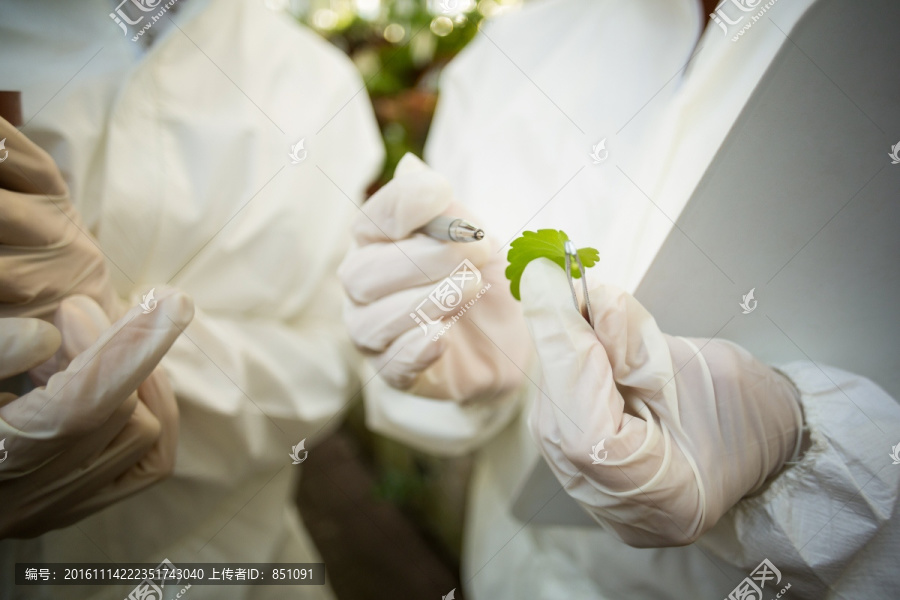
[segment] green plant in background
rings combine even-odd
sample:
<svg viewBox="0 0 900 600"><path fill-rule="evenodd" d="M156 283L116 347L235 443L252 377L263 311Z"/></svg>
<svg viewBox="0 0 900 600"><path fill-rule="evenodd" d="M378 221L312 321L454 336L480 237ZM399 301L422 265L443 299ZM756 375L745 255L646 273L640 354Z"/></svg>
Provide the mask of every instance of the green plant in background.
<svg viewBox="0 0 900 600"><path fill-rule="evenodd" d="M479 24L485 19L520 5L523 0L269 0L271 4L282 5L306 25L316 30L350 56L361 73L372 101L386 147L387 159L376 188L390 179L399 160L408 151L421 156L437 97L437 81L441 70L477 33Z"/></svg>

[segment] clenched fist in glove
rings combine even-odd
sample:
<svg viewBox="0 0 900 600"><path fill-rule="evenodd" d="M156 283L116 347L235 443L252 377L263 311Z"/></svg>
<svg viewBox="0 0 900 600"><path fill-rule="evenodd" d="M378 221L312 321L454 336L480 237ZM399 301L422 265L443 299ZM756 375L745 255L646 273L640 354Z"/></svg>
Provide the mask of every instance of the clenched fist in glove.
<svg viewBox="0 0 900 600"><path fill-rule="evenodd" d="M97 242L84 225L78 212L70 201L67 187L59 170L49 155L4 120L0 118L0 139L6 138L7 157L0 169L0 317L34 317L50 319L64 297L76 294L86 295L98 303L114 321L123 312L110 282L104 257Z"/></svg>
<svg viewBox="0 0 900 600"><path fill-rule="evenodd" d="M600 522L613 530L627 544L639 547L683 545L695 541L740 499L756 491L799 452L803 419L797 391L787 378L759 361L742 348L722 339L690 339L663 335L650 314L629 294L604 285L589 291L595 322L593 329L575 309L564 272L545 258L529 263L522 278L521 294L525 316L543 368L543 390L530 417L531 428L543 455L567 492Z"/></svg>
<svg viewBox="0 0 900 600"><path fill-rule="evenodd" d="M355 248L347 254L339 273L351 302L345 316L353 342L369 355L380 376L393 387L426 397L464 401L494 398L516 388L524 379L523 370L531 351L521 318L521 310L510 294L504 278L505 258L487 239L467 244L435 240L416 231L440 215L468 218L468 213L454 201L449 183L412 154L407 154L398 165L394 179L367 201L354 225ZM427 298L450 275L466 260L480 272L481 282L467 280L461 299L450 295L451 311ZM466 306L464 313L453 321Z"/></svg>

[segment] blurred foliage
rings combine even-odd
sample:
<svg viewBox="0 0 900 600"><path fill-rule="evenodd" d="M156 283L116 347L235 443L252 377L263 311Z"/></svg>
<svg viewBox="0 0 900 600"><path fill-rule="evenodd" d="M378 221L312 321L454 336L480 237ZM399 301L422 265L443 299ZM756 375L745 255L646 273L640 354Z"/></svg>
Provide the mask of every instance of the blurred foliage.
<svg viewBox="0 0 900 600"><path fill-rule="evenodd" d="M381 176L373 186L374 190L391 178L398 160L408 151L421 156L437 97L437 82L441 70L477 33L479 25L484 19L518 6L522 0L267 0L275 5L280 3L303 23L317 31L349 55L361 73L372 101L388 155Z"/></svg>

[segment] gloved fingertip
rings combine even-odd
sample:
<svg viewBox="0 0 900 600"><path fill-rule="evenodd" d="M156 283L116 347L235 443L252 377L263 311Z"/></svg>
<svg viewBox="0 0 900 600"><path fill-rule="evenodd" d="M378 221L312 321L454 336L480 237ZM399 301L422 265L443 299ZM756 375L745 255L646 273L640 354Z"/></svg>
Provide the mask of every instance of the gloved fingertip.
<svg viewBox="0 0 900 600"><path fill-rule="evenodd" d="M427 171L429 168L426 163L414 154L410 152L407 152L398 163L394 175L395 177L408 175L418 172Z"/></svg>
<svg viewBox="0 0 900 600"><path fill-rule="evenodd" d="M186 327L194 317L195 311L194 303L192 297L180 289L174 288L165 288L160 292L158 300L158 309L161 309L161 314L168 318L180 328Z"/></svg>
<svg viewBox="0 0 900 600"><path fill-rule="evenodd" d="M61 345L61 335L54 325L45 321L34 318L9 317L0 319L0 380L17 375L36 368L52 358Z"/></svg>
<svg viewBox="0 0 900 600"><path fill-rule="evenodd" d="M16 343L20 348L13 356L5 357L5 363L0 370L0 379L14 374L23 373L36 367L50 360L63 344L62 333L52 324L40 319L19 319L25 322ZM5 372L10 368L11 372Z"/></svg>
<svg viewBox="0 0 900 600"><path fill-rule="evenodd" d="M30 322L27 327L34 330L28 335L33 341L32 352L36 355L51 357L58 350L62 343L62 339L60 330L52 324L39 319L29 319Z"/></svg>
<svg viewBox="0 0 900 600"><path fill-rule="evenodd" d="M535 313L549 308L570 307L574 310L574 305L569 285L564 270L547 258L539 258L530 262L526 267L520 280L520 296L526 317Z"/></svg>
<svg viewBox="0 0 900 600"><path fill-rule="evenodd" d="M67 333L63 341L63 352L70 360L90 346L110 325L110 320L100 305L92 299L83 295L74 295L66 298L61 302L54 316L54 322L59 331Z"/></svg>
<svg viewBox="0 0 900 600"><path fill-rule="evenodd" d="M62 312L66 312L80 316L89 317L91 321L98 322L105 327L109 327L109 320L103 310L97 302L86 295L76 294L65 298L61 301L57 313L57 317Z"/></svg>

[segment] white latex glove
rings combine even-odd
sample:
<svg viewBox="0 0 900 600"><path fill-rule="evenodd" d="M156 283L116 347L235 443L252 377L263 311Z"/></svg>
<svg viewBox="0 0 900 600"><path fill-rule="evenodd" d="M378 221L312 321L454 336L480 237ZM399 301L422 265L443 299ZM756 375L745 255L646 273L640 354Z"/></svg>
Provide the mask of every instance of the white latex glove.
<svg viewBox="0 0 900 600"><path fill-rule="evenodd" d="M67 296L77 294L87 295L100 304L111 318L118 318L124 311L110 283L104 256L97 242L84 225L79 214L70 201L67 187L59 170L49 155L4 120L0 118L0 139L5 138L8 154L0 169L0 316L52 318L60 301Z"/></svg>
<svg viewBox="0 0 900 600"><path fill-rule="evenodd" d="M181 291L167 290L160 295L155 311L145 314L136 306L110 327L102 308L85 296L75 296L61 302L55 320L59 329L38 319L0 318L0 381L48 361L66 369L50 376L47 385L20 396L7 392L0 393L0 435L8 454L0 454L0 506L0 537L29 537L72 523L169 475L174 465L178 419L174 395L163 372L153 370L193 315L193 302Z"/></svg>
<svg viewBox="0 0 900 600"><path fill-rule="evenodd" d="M531 352L521 319L521 309L510 294L504 275L505 256L486 239L471 243L455 243L436 240L414 231L442 213L479 222L454 201L450 183L409 153L399 162L394 178L367 201L354 225L355 247L348 253L338 272L351 302L344 315L352 340L363 352L367 353L380 376L393 387L426 397L463 401L492 399L512 390L523 381L523 371ZM482 281L464 286L462 299L453 311L445 312L429 300L420 307L431 321L443 316L441 324L429 325L427 335L411 316L435 288L456 270L465 258L481 273ZM448 331L433 339L482 289L490 286Z"/></svg>
<svg viewBox="0 0 900 600"><path fill-rule="evenodd" d="M740 499L755 492L799 450L803 420L797 392L789 380L736 345L721 339L702 340L667 336L660 331L651 315L631 295L606 285L590 290L595 329L575 310L564 271L544 258L529 263L522 278L521 296L527 322L543 368L544 388L530 416L531 430L545 458L565 489L600 523L608 526L627 544L639 547L683 545L695 541Z"/></svg>

